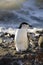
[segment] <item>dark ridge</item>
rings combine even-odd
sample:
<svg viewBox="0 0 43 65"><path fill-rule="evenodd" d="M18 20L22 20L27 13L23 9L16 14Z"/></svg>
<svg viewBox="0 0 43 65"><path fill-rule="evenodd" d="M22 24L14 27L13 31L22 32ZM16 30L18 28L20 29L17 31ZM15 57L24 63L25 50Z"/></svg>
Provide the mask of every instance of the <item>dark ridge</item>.
<svg viewBox="0 0 43 65"><path fill-rule="evenodd" d="M34 20L40 21L39 22L41 21L42 23L43 21L43 19L33 16L30 17Z"/></svg>

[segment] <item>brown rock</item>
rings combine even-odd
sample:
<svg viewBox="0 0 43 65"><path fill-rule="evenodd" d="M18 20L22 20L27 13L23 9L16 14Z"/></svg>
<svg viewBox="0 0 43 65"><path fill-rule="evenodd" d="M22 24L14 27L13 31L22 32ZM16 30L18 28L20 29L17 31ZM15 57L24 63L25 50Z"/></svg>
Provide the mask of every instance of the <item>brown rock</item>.
<svg viewBox="0 0 43 65"><path fill-rule="evenodd" d="M2 43L2 38L0 38L0 43Z"/></svg>
<svg viewBox="0 0 43 65"><path fill-rule="evenodd" d="M38 42L39 47L42 48L43 48L43 36L40 36Z"/></svg>

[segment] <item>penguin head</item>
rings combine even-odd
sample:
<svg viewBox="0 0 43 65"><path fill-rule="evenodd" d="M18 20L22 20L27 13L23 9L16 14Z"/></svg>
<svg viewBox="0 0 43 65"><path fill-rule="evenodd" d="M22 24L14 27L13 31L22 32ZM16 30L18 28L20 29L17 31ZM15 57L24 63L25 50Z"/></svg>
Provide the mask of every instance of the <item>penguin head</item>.
<svg viewBox="0 0 43 65"><path fill-rule="evenodd" d="M24 28L27 29L31 26L26 22L24 22L20 24L19 29L23 28L24 30Z"/></svg>

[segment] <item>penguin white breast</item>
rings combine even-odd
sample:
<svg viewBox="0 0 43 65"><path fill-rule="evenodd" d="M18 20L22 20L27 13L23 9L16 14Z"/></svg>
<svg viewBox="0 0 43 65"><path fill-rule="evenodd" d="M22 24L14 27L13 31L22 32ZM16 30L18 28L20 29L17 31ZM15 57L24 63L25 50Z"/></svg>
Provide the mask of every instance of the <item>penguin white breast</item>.
<svg viewBox="0 0 43 65"><path fill-rule="evenodd" d="M27 35L27 30L25 29L19 29L16 31L15 38L15 42L16 50L19 51L23 51L27 50L28 46L28 42Z"/></svg>

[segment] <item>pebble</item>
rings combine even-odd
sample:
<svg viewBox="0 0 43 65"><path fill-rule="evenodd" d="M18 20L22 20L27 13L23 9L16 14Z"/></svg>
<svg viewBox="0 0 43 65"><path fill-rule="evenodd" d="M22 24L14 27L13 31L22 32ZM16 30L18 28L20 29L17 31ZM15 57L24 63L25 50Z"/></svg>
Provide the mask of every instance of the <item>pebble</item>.
<svg viewBox="0 0 43 65"><path fill-rule="evenodd" d="M4 37L10 37L10 34L8 33L4 33Z"/></svg>
<svg viewBox="0 0 43 65"><path fill-rule="evenodd" d="M2 37L4 33L2 32L0 32L0 37Z"/></svg>
<svg viewBox="0 0 43 65"><path fill-rule="evenodd" d="M42 48L43 48L43 36L40 36L38 42L39 47Z"/></svg>
<svg viewBox="0 0 43 65"><path fill-rule="evenodd" d="M2 38L0 38L0 45L2 42Z"/></svg>
<svg viewBox="0 0 43 65"><path fill-rule="evenodd" d="M4 37L3 40L3 42L10 43L14 40L12 38Z"/></svg>

